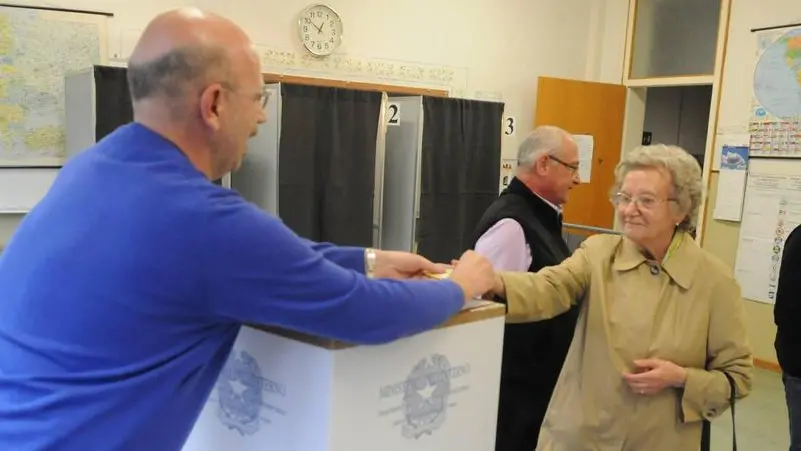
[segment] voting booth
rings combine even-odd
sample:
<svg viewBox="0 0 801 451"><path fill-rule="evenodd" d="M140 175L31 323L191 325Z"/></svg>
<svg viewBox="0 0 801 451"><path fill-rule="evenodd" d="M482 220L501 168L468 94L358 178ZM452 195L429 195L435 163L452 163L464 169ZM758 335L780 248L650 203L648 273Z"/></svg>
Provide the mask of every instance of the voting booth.
<svg viewBox="0 0 801 451"><path fill-rule="evenodd" d="M269 95L265 110L266 120L248 143L248 151L239 170L232 175L232 186L242 197L278 217L297 234L313 241L364 247L381 247L381 212L384 169L385 115L387 95L379 92L286 83L267 84Z"/></svg>
<svg viewBox="0 0 801 451"><path fill-rule="evenodd" d="M298 451L440 451L444 450L483 451L494 449L505 308L497 303L477 301L439 328L387 344L374 346L356 346L282 330L254 326L242 328L222 373L182 451L263 450Z"/></svg>
<svg viewBox="0 0 801 451"><path fill-rule="evenodd" d="M389 96L385 148L385 167L382 211L381 248L416 252L433 261L448 261L459 256L472 245L474 228L486 210L497 199L500 171L503 103L454 98L422 96Z"/></svg>
<svg viewBox="0 0 801 451"><path fill-rule="evenodd" d="M133 121L133 109L127 79L127 69L122 67L95 65L84 70L67 74L65 78L65 119L67 155L71 157L96 143L119 127Z"/></svg>

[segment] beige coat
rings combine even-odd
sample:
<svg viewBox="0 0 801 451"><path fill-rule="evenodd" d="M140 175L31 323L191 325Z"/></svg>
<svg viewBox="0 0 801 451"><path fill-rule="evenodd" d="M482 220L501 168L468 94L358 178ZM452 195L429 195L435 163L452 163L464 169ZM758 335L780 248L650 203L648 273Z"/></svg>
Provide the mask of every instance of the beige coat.
<svg viewBox="0 0 801 451"><path fill-rule="evenodd" d="M752 381L752 355L747 339L739 288L728 267L700 248L688 235L684 235L657 275L653 275L644 257L632 242L620 236L598 235L587 239L573 255L558 266L546 268L536 273L502 273L508 305L508 322L525 322L547 319L567 310L571 303L582 302L582 308L574 337L542 427L537 451L666 451L699 450L702 418L712 419L727 410L730 390L723 370L734 378L740 398L749 394ZM688 369L686 384L683 389L668 388L653 396L638 395L631 390L621 375L634 369L633 360L657 358L671 361Z"/></svg>

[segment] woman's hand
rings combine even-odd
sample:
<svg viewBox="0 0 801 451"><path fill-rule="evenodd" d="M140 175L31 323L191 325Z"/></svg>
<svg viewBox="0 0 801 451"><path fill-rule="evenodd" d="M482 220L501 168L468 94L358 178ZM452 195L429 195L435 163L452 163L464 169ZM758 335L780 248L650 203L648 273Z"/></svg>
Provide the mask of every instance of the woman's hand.
<svg viewBox="0 0 801 451"><path fill-rule="evenodd" d="M497 296L503 298L505 297L505 285L499 273L495 272L495 279L492 291L488 294Z"/></svg>
<svg viewBox="0 0 801 451"><path fill-rule="evenodd" d="M496 271L494 274L494 280L492 288L482 295L484 296L482 297L491 299L494 296L505 297L505 286L503 280L500 276ZM453 259L455 260L451 260L451 265L455 268L459 265L459 260Z"/></svg>
<svg viewBox="0 0 801 451"><path fill-rule="evenodd" d="M654 395L666 388L673 387L683 387L685 383L687 375L686 369L669 361L658 359L645 359L633 361L638 370L633 373L624 373L623 377L634 392L640 395Z"/></svg>

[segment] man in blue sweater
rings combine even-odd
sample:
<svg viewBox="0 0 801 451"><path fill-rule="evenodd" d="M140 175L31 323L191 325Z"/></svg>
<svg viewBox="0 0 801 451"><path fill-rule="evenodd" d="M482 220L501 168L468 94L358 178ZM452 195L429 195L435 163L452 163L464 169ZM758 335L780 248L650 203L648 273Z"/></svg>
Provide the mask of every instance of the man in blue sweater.
<svg viewBox="0 0 801 451"><path fill-rule="evenodd" d="M29 451L176 451L182 447L223 366L242 322L274 325L361 344L382 343L433 328L461 309L465 300L488 291L494 276L490 263L473 253L464 254L449 281L413 280L422 270L438 271L439 266L412 254L338 247L306 241L235 193L210 183L240 166L248 139L265 119L260 63L246 35L230 21L191 8L163 13L148 25L130 59L128 73L136 119L68 162L42 202L25 217L0 259L0 450Z"/></svg>

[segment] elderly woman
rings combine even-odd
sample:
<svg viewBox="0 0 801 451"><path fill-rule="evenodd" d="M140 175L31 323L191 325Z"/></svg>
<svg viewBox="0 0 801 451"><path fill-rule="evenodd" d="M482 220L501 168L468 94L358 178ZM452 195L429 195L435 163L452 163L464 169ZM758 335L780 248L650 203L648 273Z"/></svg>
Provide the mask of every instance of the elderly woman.
<svg viewBox="0 0 801 451"><path fill-rule="evenodd" d="M752 380L752 355L747 341L739 288L728 267L698 246L689 234L701 200L701 173L697 161L680 147L656 145L638 148L626 155L616 169L616 181L612 196L625 236L601 235L589 237L575 253L561 264L532 273L499 272L493 293L508 302L508 322L526 322L552 318L578 302L582 307L574 338L542 427L537 451L658 451L697 450L700 444L702 420L717 417L729 407L730 384L726 375L731 376L738 398L748 395Z"/></svg>

